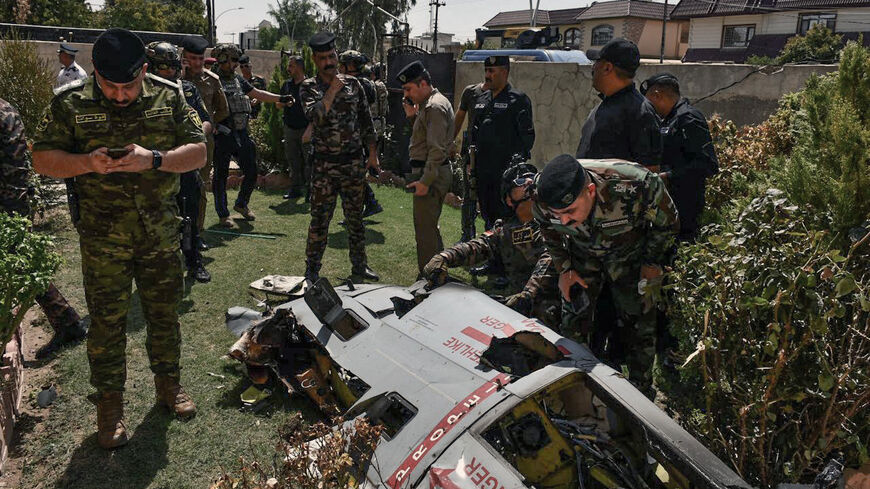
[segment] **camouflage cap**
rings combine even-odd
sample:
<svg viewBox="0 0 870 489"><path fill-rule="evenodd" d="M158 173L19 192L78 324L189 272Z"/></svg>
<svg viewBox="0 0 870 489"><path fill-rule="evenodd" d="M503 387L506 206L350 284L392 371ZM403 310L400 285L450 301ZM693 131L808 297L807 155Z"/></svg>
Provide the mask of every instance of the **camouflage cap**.
<svg viewBox="0 0 870 489"><path fill-rule="evenodd" d="M553 209L562 209L571 205L580 194L586 181L586 171L574 156L567 154L563 154L551 160L543 169L536 180L536 191L538 200Z"/></svg>
<svg viewBox="0 0 870 489"><path fill-rule="evenodd" d="M355 64L357 68L361 68L364 64L368 62L368 57L364 54L358 51L354 50L346 50L339 55L339 62L345 65L351 63Z"/></svg>

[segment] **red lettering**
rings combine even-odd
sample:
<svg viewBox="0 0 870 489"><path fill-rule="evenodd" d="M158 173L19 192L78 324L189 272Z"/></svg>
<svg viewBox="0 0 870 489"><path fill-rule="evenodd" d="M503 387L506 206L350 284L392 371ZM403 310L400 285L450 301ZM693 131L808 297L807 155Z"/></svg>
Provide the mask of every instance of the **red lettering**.
<svg viewBox="0 0 870 489"><path fill-rule="evenodd" d="M489 472L486 468L481 465L478 472L476 472L472 475L470 480L476 485L480 485L483 480L489 476Z"/></svg>
<svg viewBox="0 0 870 489"><path fill-rule="evenodd" d="M472 457L471 463L466 465L465 469L466 475L467 476L469 476L479 468L482 464L481 462L477 462L475 457Z"/></svg>
<svg viewBox="0 0 870 489"><path fill-rule="evenodd" d="M482 486L484 485L488 487L490 488L488 489L496 489L498 486L498 480L494 477L489 477Z"/></svg>

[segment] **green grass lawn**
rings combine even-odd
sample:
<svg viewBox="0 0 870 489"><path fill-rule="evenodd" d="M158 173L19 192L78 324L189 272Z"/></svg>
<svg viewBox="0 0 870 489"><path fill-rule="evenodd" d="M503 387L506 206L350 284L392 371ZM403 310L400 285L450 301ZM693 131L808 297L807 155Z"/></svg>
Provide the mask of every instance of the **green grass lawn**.
<svg viewBox="0 0 870 489"><path fill-rule="evenodd" d="M38 411L43 417L23 424L22 444L18 452L22 467L22 487L105 488L205 488L222 470L236 468L239 457L270 460L277 437L276 430L294 411L301 410L309 420L318 417L308 400L276 395L274 408L257 414L240 411L239 394L250 384L240 363L222 358L235 339L223 326L226 308L238 305L257 307L248 293L249 283L267 274L300 275L305 271L305 245L309 218L307 204L282 200L281 192L256 192L250 206L257 216L255 223L239 222L239 231L275 235L274 240L204 233L205 240L213 247L203 254L214 280L208 284L189 285L181 308L182 344L182 383L197 403L200 413L191 422L180 422L154 406L154 388L145 350L145 324L136 294L128 322L126 419L131 438L129 445L113 452L102 451L96 444L95 408L85 397L92 392L84 344L65 350L52 361L50 379L59 386L60 397L49 409ZM385 283L412 284L417 274L411 196L398 189L379 187L374 190L386 211L367 220L366 240L369 263ZM54 233L65 263L55 279L58 287L84 316L86 311L81 278L78 238L64 213L42 229ZM329 244L321 274L337 284L350 273L346 231L336 223L342 218L339 204L330 229ZM460 236L460 211L444 206L440 227L446 244L453 244ZM217 221L210 200L206 228L213 227ZM461 269L454 274L467 281L468 273Z"/></svg>

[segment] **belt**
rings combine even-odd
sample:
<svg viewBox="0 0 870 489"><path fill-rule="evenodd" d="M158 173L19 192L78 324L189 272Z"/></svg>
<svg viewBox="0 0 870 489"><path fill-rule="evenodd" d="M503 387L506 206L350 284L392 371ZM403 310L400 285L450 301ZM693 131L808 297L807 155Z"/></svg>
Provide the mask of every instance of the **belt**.
<svg viewBox="0 0 870 489"><path fill-rule="evenodd" d="M362 153L328 154L324 153L314 152L314 159L321 160L333 163L345 163L355 159L362 159L363 156Z"/></svg>
<svg viewBox="0 0 870 489"><path fill-rule="evenodd" d="M423 160L417 160L413 159L409 161L409 163L412 168L424 168L427 161ZM448 160L444 160L441 164L441 166L449 165L450 161Z"/></svg>

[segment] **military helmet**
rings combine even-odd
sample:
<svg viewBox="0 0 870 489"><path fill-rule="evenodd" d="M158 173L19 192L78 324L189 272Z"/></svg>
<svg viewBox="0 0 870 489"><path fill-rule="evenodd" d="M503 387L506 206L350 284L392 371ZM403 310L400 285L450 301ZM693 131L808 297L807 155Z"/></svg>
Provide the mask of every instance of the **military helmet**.
<svg viewBox="0 0 870 489"><path fill-rule="evenodd" d="M217 63L224 63L233 60L238 61L242 53L240 48L234 44L230 43L221 43L214 47L211 52L211 56L217 60Z"/></svg>
<svg viewBox="0 0 870 489"><path fill-rule="evenodd" d="M501 190L501 195L503 199L507 197L513 188L521 186L525 184L526 180L531 180L533 181L539 170L532 164L523 162L514 165L508 168L502 175Z"/></svg>
<svg viewBox="0 0 870 489"><path fill-rule="evenodd" d="M181 66L180 55L178 49L170 43L163 41L155 41L150 43L146 47L146 56L149 67L149 72L156 73L160 70L173 68L180 71Z"/></svg>
<svg viewBox="0 0 870 489"><path fill-rule="evenodd" d="M368 61L368 57L362 53L358 51L354 50L349 50L342 52L339 56L339 64L346 65L351 63L355 65L357 69L361 69Z"/></svg>

